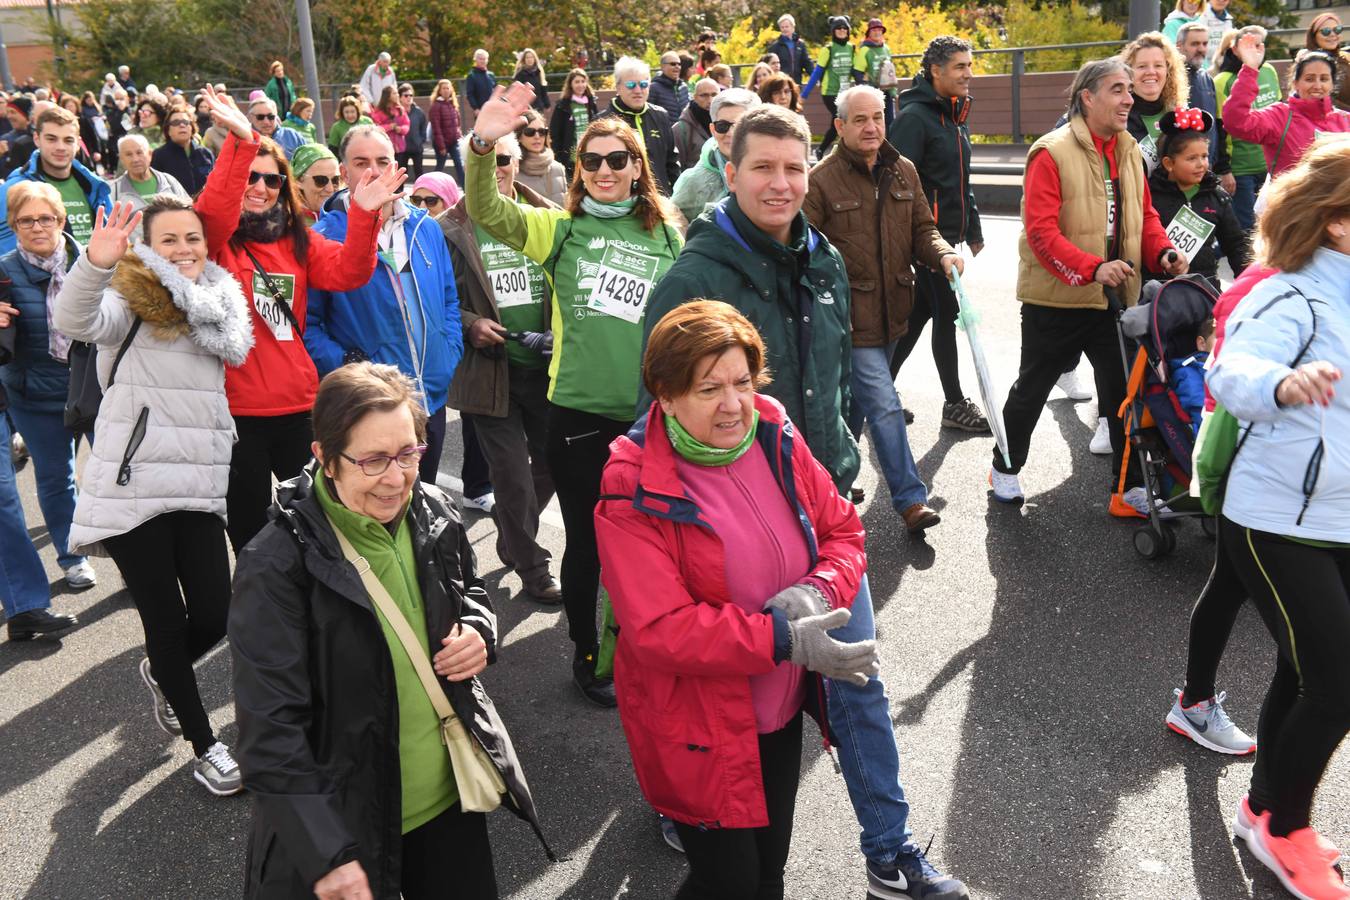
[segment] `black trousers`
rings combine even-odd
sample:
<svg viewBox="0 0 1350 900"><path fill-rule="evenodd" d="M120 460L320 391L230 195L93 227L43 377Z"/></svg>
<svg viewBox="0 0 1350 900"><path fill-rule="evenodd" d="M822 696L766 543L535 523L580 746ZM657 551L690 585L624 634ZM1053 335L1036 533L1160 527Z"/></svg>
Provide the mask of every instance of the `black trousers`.
<svg viewBox="0 0 1350 900"><path fill-rule="evenodd" d="M820 145L817 158L822 159L826 156L831 145L837 137L837 132L833 123L837 114L836 95L826 95L822 94L821 99L831 114L829 125Z"/></svg>
<svg viewBox="0 0 1350 900"><path fill-rule="evenodd" d="M1216 539L1216 556L1213 569L1191 613L1189 628L1187 665L1183 701L1189 705L1215 696L1217 669L1239 612L1247 597L1247 592L1230 557L1227 539L1220 533Z"/></svg>
<svg viewBox="0 0 1350 900"><path fill-rule="evenodd" d="M1119 475L1125 442L1121 420L1116 414L1124 398L1125 381L1114 317L1109 310L1049 307L1023 302L1021 312L1021 353L1018 377L1010 389L1003 412L1012 466L1007 468L996 445L992 453L994 469L1016 475L1026 462L1032 434L1055 382L1080 352L1087 355L1094 369L1099 407L1108 420L1112 448L1110 485L1113 492ZM1142 483L1136 463L1132 458L1126 482L1128 488Z"/></svg>
<svg viewBox="0 0 1350 900"><path fill-rule="evenodd" d="M426 425L426 442L427 450L419 464L419 481L430 484L435 484L443 451L447 425L446 420L446 407L442 406L438 411L429 415Z"/></svg>
<svg viewBox="0 0 1350 900"><path fill-rule="evenodd" d="M759 735L759 748L769 825L760 828L704 829L676 821L675 826L685 850L690 872L676 895L676 900L782 900L785 896L784 871L790 847L800 772L802 717L800 712L779 731Z"/></svg>
<svg viewBox="0 0 1350 900"><path fill-rule="evenodd" d="M1350 549L1327 549L1301 544L1278 535L1252 530L1220 517L1220 539L1227 539L1235 568L1278 647L1275 673L1262 708L1250 797L1255 811L1271 811L1270 833L1280 837L1309 826L1314 794L1333 753L1350 729L1350 597Z"/></svg>
<svg viewBox="0 0 1350 900"><path fill-rule="evenodd" d="M223 523L218 516L204 512L177 511L158 515L127 532L103 541L125 581L141 619L152 674L182 725L184 739L189 741L199 757L216 741L198 690L192 664L225 637L231 590L230 572Z"/></svg>
<svg viewBox="0 0 1350 900"><path fill-rule="evenodd" d="M931 320L931 348L946 402L957 402L965 397L960 385L956 322L959 310L957 299L946 279L941 274L921 265L915 265L916 274L913 309L908 320L906 334L899 339L891 361L892 378L897 377L901 367L919 341L925 325Z"/></svg>
<svg viewBox="0 0 1350 900"><path fill-rule="evenodd" d="M414 180L423 174L423 150L419 148L415 150L407 150L396 154L396 164L403 167L407 170L409 181Z"/></svg>
<svg viewBox="0 0 1350 900"><path fill-rule="evenodd" d="M495 900L498 894L485 814L465 813L457 803L435 818L402 836L401 894L404 900Z"/></svg>
<svg viewBox="0 0 1350 900"><path fill-rule="evenodd" d="M311 447L313 433L309 412L277 416L236 416L234 420L238 437L233 449L227 497L228 535L236 556L266 523L268 510L273 500L273 474L279 482L295 477L312 458Z"/></svg>
<svg viewBox="0 0 1350 900"><path fill-rule="evenodd" d="M462 435L464 452L461 473L461 479L463 483L463 493L466 498L478 498L494 491L490 475L490 466L481 446L472 417L461 416Z"/></svg>
<svg viewBox="0 0 1350 900"><path fill-rule="evenodd" d="M560 570L560 581L569 629L578 657L595 652L599 645L596 620L600 567L593 514L600 494L601 476L609 454L609 444L628 430L632 424L549 403L547 457L566 532L566 543Z"/></svg>

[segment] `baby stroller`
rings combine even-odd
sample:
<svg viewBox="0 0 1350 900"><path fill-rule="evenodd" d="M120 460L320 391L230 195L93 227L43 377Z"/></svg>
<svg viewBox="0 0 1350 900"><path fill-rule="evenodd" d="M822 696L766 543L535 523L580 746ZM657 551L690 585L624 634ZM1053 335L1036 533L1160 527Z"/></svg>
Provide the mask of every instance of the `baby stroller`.
<svg viewBox="0 0 1350 900"><path fill-rule="evenodd" d="M1203 513L1198 499L1188 496L1195 439L1193 424L1171 384L1167 360L1193 354L1195 335L1200 325L1211 317L1218 297L1211 283L1201 275L1187 275L1145 285L1139 305L1121 312L1116 298L1110 298L1117 313L1117 328L1127 380L1125 398L1119 411L1126 440L1117 492L1123 492L1131 452L1137 454L1148 497L1148 522L1137 528L1132 536L1135 549L1145 558L1156 559L1175 550L1176 538L1172 530L1180 518L1198 518L1206 534L1213 537L1216 521ZM1129 340L1139 344L1132 367L1128 363Z"/></svg>

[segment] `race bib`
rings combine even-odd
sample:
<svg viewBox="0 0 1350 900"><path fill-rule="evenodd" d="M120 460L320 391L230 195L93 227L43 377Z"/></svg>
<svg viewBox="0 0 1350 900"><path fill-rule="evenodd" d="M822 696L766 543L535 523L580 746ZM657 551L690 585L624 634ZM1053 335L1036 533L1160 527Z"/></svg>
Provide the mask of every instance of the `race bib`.
<svg viewBox="0 0 1350 900"><path fill-rule="evenodd" d="M273 298L267 283L256 269L253 274L253 293L254 307L259 316L268 327L278 342L294 341L293 329L289 318ZM293 310L294 298L294 274L269 273L271 280L278 288L287 307Z"/></svg>
<svg viewBox="0 0 1350 900"><path fill-rule="evenodd" d="M612 316L635 324L641 320L656 274L658 262L656 257L608 245L595 276L588 307L604 315Z"/></svg>
<svg viewBox="0 0 1350 900"><path fill-rule="evenodd" d="M543 296L537 296L533 282L531 267L523 256L515 251L504 247L484 247L482 254L485 268L499 309L531 305L541 301Z"/></svg>
<svg viewBox="0 0 1350 900"><path fill-rule="evenodd" d="M1151 174L1158 164L1160 160L1158 148L1155 140L1153 136L1149 135L1139 142L1139 149L1144 159L1147 174Z"/></svg>
<svg viewBox="0 0 1350 900"><path fill-rule="evenodd" d="M1335 141L1341 141L1350 139L1350 132L1331 132L1316 130L1314 136L1314 141L1318 140L1327 139Z"/></svg>
<svg viewBox="0 0 1350 900"><path fill-rule="evenodd" d="M1116 233L1116 209L1114 183L1108 179L1105 181L1106 201L1107 206L1106 219L1106 235L1109 243L1114 240Z"/></svg>
<svg viewBox="0 0 1350 900"><path fill-rule="evenodd" d="M1215 228L1215 224L1204 219L1189 207L1182 206L1166 230L1167 237L1173 245L1189 262L1193 261L1199 250L1207 244Z"/></svg>

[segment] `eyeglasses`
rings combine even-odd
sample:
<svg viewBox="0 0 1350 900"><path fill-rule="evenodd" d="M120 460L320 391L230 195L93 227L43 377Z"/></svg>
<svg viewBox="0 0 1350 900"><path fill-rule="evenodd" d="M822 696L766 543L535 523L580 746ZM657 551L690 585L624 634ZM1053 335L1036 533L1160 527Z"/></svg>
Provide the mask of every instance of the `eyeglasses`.
<svg viewBox="0 0 1350 900"><path fill-rule="evenodd" d="M427 450L427 445L418 445L404 450L394 456L386 455L375 455L358 460L343 452L339 453L343 458L355 465L367 476L376 477L385 473L388 469L391 462L396 462L401 469L410 469L416 467Z"/></svg>
<svg viewBox="0 0 1350 900"><path fill-rule="evenodd" d="M508 154L497 154L495 157L495 163L498 168L509 168L514 160L512 156Z"/></svg>
<svg viewBox="0 0 1350 900"><path fill-rule="evenodd" d="M250 172L248 178L248 185L254 185L261 179L267 188L273 190L279 190L286 181L286 176L278 173L272 173Z"/></svg>
<svg viewBox="0 0 1350 900"><path fill-rule="evenodd" d="M45 230L53 228L58 224L59 220L56 216L48 215L34 217L21 217L16 219L15 223L20 230L31 230L35 227L39 227Z"/></svg>
<svg viewBox="0 0 1350 900"><path fill-rule="evenodd" d="M268 113L264 114L252 114L252 118L257 121L273 121L277 120L278 116L272 113Z"/></svg>
<svg viewBox="0 0 1350 900"><path fill-rule="evenodd" d="M579 154L579 161L584 171L595 172L599 170L602 162L606 164L612 172L617 172L628 167L632 154L626 150L619 150L604 155L587 152Z"/></svg>
<svg viewBox="0 0 1350 900"><path fill-rule="evenodd" d="M415 206L424 206L429 207L440 204L442 199L434 195L421 195L413 194L407 200Z"/></svg>
<svg viewBox="0 0 1350 900"><path fill-rule="evenodd" d="M1342 25L1333 27L1328 26L1320 27L1318 31L1320 35L1328 37L1334 35L1339 35L1344 31L1346 26Z"/></svg>
<svg viewBox="0 0 1350 900"><path fill-rule="evenodd" d="M636 88L647 89L650 84L650 80L642 80L638 81L630 80L624 82L625 87L630 90Z"/></svg>
<svg viewBox="0 0 1350 900"><path fill-rule="evenodd" d="M521 135L527 137L546 136L548 133L548 129L543 127L526 127L521 130Z"/></svg>
<svg viewBox="0 0 1350 900"><path fill-rule="evenodd" d="M313 175L308 176L312 181L315 187L322 189L327 188L330 183L336 188L341 186L341 179L339 176ZM267 186L271 187L270 182Z"/></svg>
<svg viewBox="0 0 1350 900"><path fill-rule="evenodd" d="M727 120L716 120L712 122L712 129L718 134L726 135L732 128L735 122Z"/></svg>

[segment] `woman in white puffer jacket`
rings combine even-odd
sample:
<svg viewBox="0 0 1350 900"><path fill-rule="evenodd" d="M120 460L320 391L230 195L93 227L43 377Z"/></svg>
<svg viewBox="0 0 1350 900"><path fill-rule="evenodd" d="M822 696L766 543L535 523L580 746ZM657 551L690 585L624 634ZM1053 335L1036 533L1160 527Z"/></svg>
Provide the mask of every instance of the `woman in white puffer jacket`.
<svg viewBox="0 0 1350 900"><path fill-rule="evenodd" d="M198 691L192 664L224 637L231 587L225 531L226 495L235 431L225 392L225 366L242 364L254 342L244 295L232 274L208 260L204 226L188 200L164 194L154 196L140 214L119 202L106 222L101 211L85 253L68 274L54 309L55 326L69 337L98 344L98 376L105 393L96 420L97 439L85 468L69 543L88 554L112 556L130 591L145 630L147 655L139 671L151 693L156 721L170 735L180 734L194 746L193 777L218 796L240 791L240 773L226 746L215 738ZM130 237L143 220L144 241L129 248Z"/></svg>

